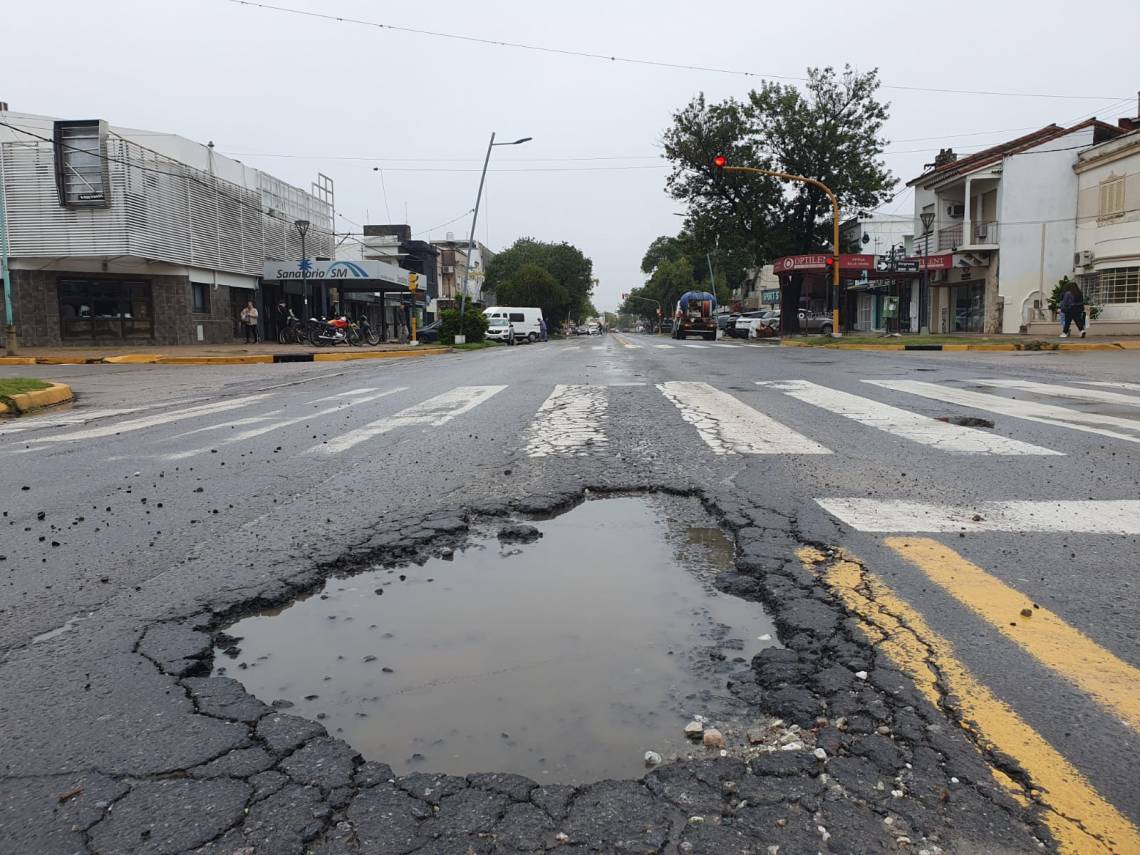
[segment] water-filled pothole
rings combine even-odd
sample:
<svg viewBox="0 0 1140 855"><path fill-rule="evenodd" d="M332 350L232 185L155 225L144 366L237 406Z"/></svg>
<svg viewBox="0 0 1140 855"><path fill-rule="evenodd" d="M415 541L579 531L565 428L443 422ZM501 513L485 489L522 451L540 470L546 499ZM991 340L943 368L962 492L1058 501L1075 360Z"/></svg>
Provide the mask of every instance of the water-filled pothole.
<svg viewBox="0 0 1140 855"><path fill-rule="evenodd" d="M226 633L238 637L237 648L215 657L217 670L238 677L255 696L292 705L290 712L316 718L368 758L388 762L398 773L427 770L461 774L485 770L522 773L537 780L572 783L642 774L647 749L667 755L691 750L681 731L693 713L728 714L734 700L725 692L726 672L747 668L753 654L774 643L774 627L761 606L717 591L711 583L715 574L732 568L733 545L695 499L655 495L592 500L539 525L543 538L530 544L501 544L493 527L448 560L436 557L419 566L373 570L329 581L320 592L272 614L243 619Z"/></svg>

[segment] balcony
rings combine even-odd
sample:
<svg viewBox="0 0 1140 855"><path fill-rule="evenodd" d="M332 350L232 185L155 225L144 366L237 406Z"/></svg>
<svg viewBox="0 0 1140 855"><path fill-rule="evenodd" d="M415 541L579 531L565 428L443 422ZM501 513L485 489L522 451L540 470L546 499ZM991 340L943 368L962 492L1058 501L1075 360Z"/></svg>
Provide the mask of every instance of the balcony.
<svg viewBox="0 0 1140 855"><path fill-rule="evenodd" d="M962 244L963 230L963 224L959 223L938 230L937 235L938 251L952 251Z"/></svg>
<svg viewBox="0 0 1140 855"><path fill-rule="evenodd" d="M999 223L995 221L972 222L971 228L970 239L966 246L974 247L985 246L997 246L999 238Z"/></svg>

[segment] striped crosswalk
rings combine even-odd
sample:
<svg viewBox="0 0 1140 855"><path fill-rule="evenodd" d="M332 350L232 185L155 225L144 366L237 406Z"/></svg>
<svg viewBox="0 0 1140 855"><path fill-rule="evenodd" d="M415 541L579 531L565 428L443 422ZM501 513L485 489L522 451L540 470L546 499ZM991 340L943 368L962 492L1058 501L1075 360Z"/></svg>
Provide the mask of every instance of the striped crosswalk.
<svg viewBox="0 0 1140 855"><path fill-rule="evenodd" d="M508 411L525 419L515 441L526 457L582 456L605 450L619 427L612 416L614 396L636 396L647 408L670 413L678 431L690 431L715 455L827 455L835 451L860 452L876 433L893 442L914 444L933 454L1026 457L1060 457L1070 452L1072 431L1140 443L1140 396L1122 387L1091 383L1057 386L1017 379L992 378L964 381L970 388L913 380L864 379L853 392L805 379L755 380L750 388L735 386L727 390L702 381L674 380L653 384L619 381L609 384L567 383L535 388L532 384L459 386L429 396L410 385L357 387L287 404L271 391L141 411L88 411L86 417L26 422L15 435L0 436L0 453L22 454L110 437L155 436L153 459L180 461L291 430L317 441L306 445L309 454L340 454L401 429L437 430L499 395L527 397ZM974 412L1007 416L999 426L990 428L961 425L928 401ZM1035 429L1032 443L1015 435L1024 421L1047 426L1050 430ZM673 405L664 411L649 396ZM654 347L704 347L682 343ZM859 425L854 431L841 429L850 421ZM155 431L173 425L174 431Z"/></svg>

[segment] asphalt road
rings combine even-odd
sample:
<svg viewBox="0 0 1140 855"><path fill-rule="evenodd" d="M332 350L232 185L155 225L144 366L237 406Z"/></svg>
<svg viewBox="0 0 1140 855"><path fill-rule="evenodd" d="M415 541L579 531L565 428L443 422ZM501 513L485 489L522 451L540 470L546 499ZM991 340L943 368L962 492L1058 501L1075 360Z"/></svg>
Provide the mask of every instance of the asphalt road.
<svg viewBox="0 0 1140 855"><path fill-rule="evenodd" d="M367 852L565 851L862 852L913 844L916 851L1140 851L1140 803L1133 780L1140 755L1140 601L1136 587L1140 509L1140 358L1130 353L869 353L616 335L384 363L223 367L91 366L5 369L72 383L80 397L74 408L0 423L0 853ZM272 711L223 678L208 678L211 637L239 616L288 601L326 576L381 561L410 560L459 544L482 513L538 518L578 502L586 491L670 489L702 496L737 539L737 571L721 585L773 614L784 648L754 662L754 677L730 687L738 698L811 732L803 750L747 760L738 753L668 764L639 781L560 789L506 776L395 776L379 762L363 764L315 723ZM992 428L937 421L962 416L992 420Z"/></svg>

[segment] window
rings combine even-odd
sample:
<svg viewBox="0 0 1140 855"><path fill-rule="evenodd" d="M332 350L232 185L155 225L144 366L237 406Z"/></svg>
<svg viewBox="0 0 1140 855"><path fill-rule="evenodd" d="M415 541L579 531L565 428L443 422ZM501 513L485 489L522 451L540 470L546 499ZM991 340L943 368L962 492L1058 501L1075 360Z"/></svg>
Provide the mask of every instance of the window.
<svg viewBox="0 0 1140 855"><path fill-rule="evenodd" d="M109 207L109 186L105 145L106 135L104 123L97 121L55 122L54 139L57 186L60 204L67 207Z"/></svg>
<svg viewBox="0 0 1140 855"><path fill-rule="evenodd" d="M1095 288L1086 297L1086 302L1097 305L1140 303L1140 266L1131 268L1118 268L1099 271Z"/></svg>
<svg viewBox="0 0 1140 855"><path fill-rule="evenodd" d="M191 283L192 291L192 312L198 314L208 314L210 310L210 285L201 283Z"/></svg>
<svg viewBox="0 0 1140 855"><path fill-rule="evenodd" d="M510 322L515 323L521 323L525 321L525 317L523 313L515 313L513 312L509 314L509 318Z"/></svg>
<svg viewBox="0 0 1140 855"><path fill-rule="evenodd" d="M1108 219L1122 216L1124 212L1124 177L1117 178L1113 177L1103 181L1100 185L1099 212L1099 219Z"/></svg>
<svg viewBox="0 0 1140 855"><path fill-rule="evenodd" d="M153 339L151 287L148 281L128 281L105 279L61 279L57 281L62 340L96 341Z"/></svg>

